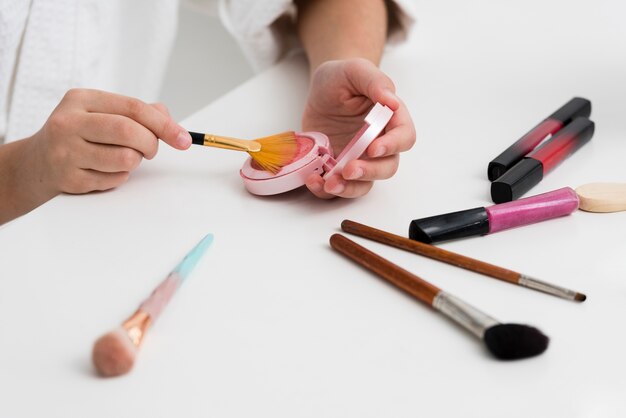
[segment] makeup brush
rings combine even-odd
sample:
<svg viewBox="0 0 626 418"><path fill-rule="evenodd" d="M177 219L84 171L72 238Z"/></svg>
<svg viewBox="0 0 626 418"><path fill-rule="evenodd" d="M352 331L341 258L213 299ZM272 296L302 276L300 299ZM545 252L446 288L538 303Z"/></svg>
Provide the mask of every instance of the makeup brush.
<svg viewBox="0 0 626 418"><path fill-rule="evenodd" d="M92 359L98 373L106 378L126 374L133 366L138 350L149 327L154 322L170 300L178 288L186 279L213 240L213 234L208 234L193 248L179 264L139 307L135 313L118 328L102 336L95 342L92 353Z"/></svg>
<svg viewBox="0 0 626 418"><path fill-rule="evenodd" d="M225 149L247 152L251 157L262 169L275 174L283 167L291 162L297 153L298 147L295 132L290 131L278 134L253 140L247 140L194 132L189 132L192 138L193 144Z"/></svg>
<svg viewBox="0 0 626 418"><path fill-rule="evenodd" d="M503 324L454 296L442 290L339 234L333 234L330 239L330 244L332 248L388 281L406 292L412 296L439 311L469 331L484 342L491 353L498 359L509 360L525 358L538 355L545 351L548 345L549 339L537 329L530 326L518 324Z"/></svg>
<svg viewBox="0 0 626 418"><path fill-rule="evenodd" d="M566 299L582 302L586 299L586 295L581 293L548 283L521 273L517 272L449 251L440 248L433 245L420 242L384 231L349 220L344 220L341 225L343 231L349 233L433 259L514 284L543 292Z"/></svg>

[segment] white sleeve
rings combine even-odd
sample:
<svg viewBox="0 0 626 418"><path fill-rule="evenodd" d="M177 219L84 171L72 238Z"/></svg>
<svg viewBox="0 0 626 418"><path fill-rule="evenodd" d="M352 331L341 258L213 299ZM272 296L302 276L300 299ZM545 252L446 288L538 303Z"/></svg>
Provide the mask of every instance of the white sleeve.
<svg viewBox="0 0 626 418"><path fill-rule="evenodd" d="M245 55L257 71L267 68L291 50L299 46L295 30L295 24L296 9L292 0L219 0L219 15L226 28L234 37L242 49ZM393 42L405 39L414 21L413 0L387 0L390 17L389 41Z"/></svg>

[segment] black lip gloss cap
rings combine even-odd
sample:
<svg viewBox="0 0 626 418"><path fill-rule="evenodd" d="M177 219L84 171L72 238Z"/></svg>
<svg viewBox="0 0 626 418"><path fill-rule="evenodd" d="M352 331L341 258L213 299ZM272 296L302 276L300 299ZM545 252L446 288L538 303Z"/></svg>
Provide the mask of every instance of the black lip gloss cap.
<svg viewBox="0 0 626 418"><path fill-rule="evenodd" d="M477 208L455 212L424 218L418 219L411 221L409 229L409 238L418 241L426 243L433 243L448 240L472 236L488 234L489 230L489 225L488 214L484 207Z"/></svg>
<svg viewBox="0 0 626 418"><path fill-rule="evenodd" d="M565 125L569 124L573 120L578 117L584 117L588 118L591 113L591 102L585 98L575 97L568 102L552 114L548 119L553 119L561 121Z"/></svg>
<svg viewBox="0 0 626 418"><path fill-rule="evenodd" d="M494 203L503 203L515 200L524 194L543 179L543 166L540 161L530 158L524 158L495 181L491 183L491 196Z"/></svg>
<svg viewBox="0 0 626 418"><path fill-rule="evenodd" d="M499 157L490 162L488 166L488 178L490 181L494 181L503 174L517 161L520 159L513 159L504 161L500 161L503 159Z"/></svg>

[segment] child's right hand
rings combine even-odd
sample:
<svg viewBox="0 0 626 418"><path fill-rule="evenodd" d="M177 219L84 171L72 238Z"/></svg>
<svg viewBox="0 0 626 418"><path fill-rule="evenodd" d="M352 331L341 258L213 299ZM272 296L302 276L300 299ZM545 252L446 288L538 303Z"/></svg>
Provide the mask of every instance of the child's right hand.
<svg viewBox="0 0 626 418"><path fill-rule="evenodd" d="M86 193L91 191L112 189L126 181L131 171L137 168L143 158L152 159L157 153L159 138L173 147L183 150L191 146L191 136L171 118L165 106L158 104L147 104L137 99L96 90L82 89L69 90L40 131L28 140L31 144L29 157L34 158L32 167L36 172L41 186L47 188L48 194L54 195L62 192L71 193Z"/></svg>

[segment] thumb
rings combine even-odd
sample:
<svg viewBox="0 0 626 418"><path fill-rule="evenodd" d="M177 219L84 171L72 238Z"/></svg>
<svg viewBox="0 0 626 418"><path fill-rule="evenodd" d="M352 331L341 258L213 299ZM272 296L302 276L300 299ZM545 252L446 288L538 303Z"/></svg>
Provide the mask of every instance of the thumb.
<svg viewBox="0 0 626 418"><path fill-rule="evenodd" d="M400 103L395 94L395 86L392 80L383 72L370 61L363 59L357 59L348 61L344 70L346 74L347 78L358 93L366 96L373 102L379 102L389 107L395 111L400 107Z"/></svg>

